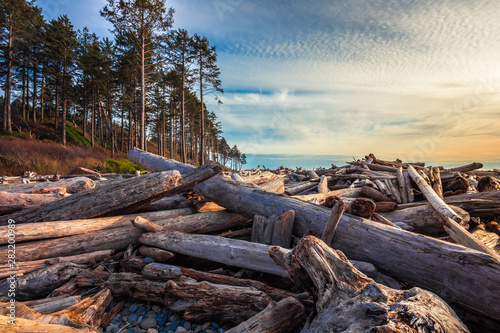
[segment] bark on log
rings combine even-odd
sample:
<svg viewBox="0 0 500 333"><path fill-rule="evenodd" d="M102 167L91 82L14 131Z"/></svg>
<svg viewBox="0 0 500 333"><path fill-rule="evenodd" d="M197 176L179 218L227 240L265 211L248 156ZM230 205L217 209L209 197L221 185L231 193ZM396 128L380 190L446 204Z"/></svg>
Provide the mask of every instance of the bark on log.
<svg viewBox="0 0 500 333"><path fill-rule="evenodd" d="M388 212L381 213L381 215L393 222L403 222L413 227L415 232L429 236L438 237L446 235L440 216L435 210L434 208L429 205L423 205L421 206L411 207L404 209L400 209ZM468 224L470 218L468 213L459 207L450 206L457 214L463 218L464 225Z"/></svg>
<svg viewBox="0 0 500 333"><path fill-rule="evenodd" d="M61 311L74 305L81 301L81 296L60 296L56 297L50 297L40 300L21 302L25 305L29 307L33 310L41 314L48 314L56 312Z"/></svg>
<svg viewBox="0 0 500 333"><path fill-rule="evenodd" d="M375 211L376 205L374 202L365 198L358 198L353 201L349 207L350 213L367 219L371 217Z"/></svg>
<svg viewBox="0 0 500 333"><path fill-rule="evenodd" d="M191 321L213 321L224 323L236 324L251 317L263 309L271 302L271 298L262 292L250 287L239 287L215 284L204 282L175 282L171 280L167 282L149 280L138 274L128 273L114 273L103 285L110 289L114 296L120 296L158 303L167 305L174 312L184 312L183 319Z"/></svg>
<svg viewBox="0 0 500 333"><path fill-rule="evenodd" d="M251 241L257 243L270 245L271 244L274 226L274 223L277 217L276 215L273 215L268 218L260 215L255 215L254 218L252 228Z"/></svg>
<svg viewBox="0 0 500 333"><path fill-rule="evenodd" d="M488 292L500 285L500 264L495 257L457 245L448 243L363 220L348 214L343 214L332 244L351 258L372 263L379 269L396 278L430 290L439 294L442 298L455 302L472 311L500 321L500 313L495 310L500 307L500 294ZM281 214L290 209L294 210L296 214L294 233L298 236L310 231L320 234L330 213L329 209L298 200L267 192L260 191L242 184L235 184L217 176L193 188L196 192L233 211L237 211L249 217L259 214L268 215ZM135 149L130 151L128 156L132 161L152 170L178 169L181 173L191 170L190 166ZM499 195L496 191L481 194Z"/></svg>
<svg viewBox="0 0 500 333"><path fill-rule="evenodd" d="M334 250L318 239L311 236L306 236L300 240L294 250L286 254L281 250L274 247L270 250L270 255L287 268L291 274L307 283L303 271L307 274L318 293L316 306L317 316L308 321L301 332L393 332L469 332L449 306L433 294L419 288L414 288L402 291L393 289L377 283L353 267L342 252Z"/></svg>
<svg viewBox="0 0 500 333"><path fill-rule="evenodd" d="M254 316L225 332L228 333L258 333L262 332L275 333L287 333L295 330L299 328L305 318L305 310L303 305L293 298L287 298L277 303L271 303L265 309Z"/></svg>
<svg viewBox="0 0 500 333"><path fill-rule="evenodd" d="M226 238L217 236L201 235L195 235L179 232L157 232L144 234L138 239L141 244L147 245L178 253L238 267L254 270L280 276L287 277L287 273L273 262L267 253L269 246L261 244Z"/></svg>
<svg viewBox="0 0 500 333"><path fill-rule="evenodd" d="M478 182L478 191L481 192L496 191L500 190L500 181L495 178L490 176L485 176L487 177L481 177Z"/></svg>
<svg viewBox="0 0 500 333"><path fill-rule="evenodd" d="M66 192L71 194L95 188L95 183L91 179L83 177L76 177L70 179L62 180L55 182L34 183L26 184L0 184L0 191L12 193L24 193L30 191L34 191L46 189L58 188L62 187L66 189Z"/></svg>
<svg viewBox="0 0 500 333"><path fill-rule="evenodd" d="M175 256L173 253L158 248L143 246L142 245L139 249L139 253L144 256L147 257L153 258L155 261L160 262L166 262L171 259Z"/></svg>
<svg viewBox="0 0 500 333"><path fill-rule="evenodd" d="M34 223L26 223L20 224L15 226L16 243L36 240L41 239L47 239L68 236L90 233L101 230L130 226L130 221L140 215L136 214L117 216L67 221L42 222ZM184 208L174 210L143 213L139 214L143 217L148 219L153 222L193 214L192 208ZM0 245L8 244L8 226L0 226Z"/></svg>
<svg viewBox="0 0 500 333"><path fill-rule="evenodd" d="M0 282L0 301L5 302L9 302L8 291L10 289L15 289L16 299L20 301L46 297L48 295L55 289L68 281L73 277L82 271L84 266L66 262L62 263L56 264L18 278L13 281L9 278ZM14 288L10 288L12 284L16 287Z"/></svg>
<svg viewBox="0 0 500 333"><path fill-rule="evenodd" d="M444 188L444 192L451 192L455 193L462 194L467 192L470 185L469 181L464 177L460 175L457 175L450 181L446 183L445 184Z"/></svg>
<svg viewBox="0 0 500 333"><path fill-rule="evenodd" d="M71 255L109 249L120 250L125 249L130 245L137 244L138 239L142 232L131 224L127 227L124 227L98 231L86 234L22 244L16 246L16 261L28 261L40 259ZM203 213L156 221L155 223L166 229L197 233L208 233L238 226L247 221L247 219L237 214L224 211L219 212ZM7 263L7 259L8 249L0 249L0 263Z"/></svg>
<svg viewBox="0 0 500 333"><path fill-rule="evenodd" d="M69 197L50 203L27 209L5 216L6 219L12 219L19 223L28 222L32 223L42 221L70 220L95 217L116 211L125 211L129 209L133 211L153 201L172 194L177 191L189 188L221 172L222 166L214 164L208 164L197 169L184 177L184 181L181 185L180 173L176 171L161 172L128 179L111 183L102 187L78 193ZM96 202L95 198L100 198Z"/></svg>
<svg viewBox="0 0 500 333"><path fill-rule="evenodd" d="M443 193L443 188L440 175L440 171L439 168L435 167L431 167L429 170L429 174L430 184L433 189L440 198L442 199L444 198ZM404 202L402 203L406 203L408 202Z"/></svg>
<svg viewBox="0 0 500 333"><path fill-rule="evenodd" d="M396 202L391 201L389 202L377 202L376 205L375 212L379 213L386 212L394 211L398 206Z"/></svg>
<svg viewBox="0 0 500 333"><path fill-rule="evenodd" d="M245 287L252 287L265 293L271 297L276 302L288 297L296 297L297 295L288 291L272 287L262 282L250 279L244 279L223 275L199 271L192 269L176 266L157 263L151 263L146 265L142 271L142 275L147 278L166 281L171 280L183 282L186 278L190 278L200 282L204 281L212 283L225 285Z"/></svg>
<svg viewBox="0 0 500 333"><path fill-rule="evenodd" d="M109 258L113 254L114 250L102 250L78 255L46 259L34 261L27 261L23 262L17 261L15 265L15 270L18 276L19 276L56 264L56 263L69 262L76 264L84 264L101 260ZM0 267L0 279L2 279L10 276L11 274L10 264L2 264Z"/></svg>
<svg viewBox="0 0 500 333"><path fill-rule="evenodd" d="M58 194L32 194L16 193L0 192L0 214L4 214L9 213L23 209L23 208L32 207L58 200L64 197L64 195Z"/></svg>

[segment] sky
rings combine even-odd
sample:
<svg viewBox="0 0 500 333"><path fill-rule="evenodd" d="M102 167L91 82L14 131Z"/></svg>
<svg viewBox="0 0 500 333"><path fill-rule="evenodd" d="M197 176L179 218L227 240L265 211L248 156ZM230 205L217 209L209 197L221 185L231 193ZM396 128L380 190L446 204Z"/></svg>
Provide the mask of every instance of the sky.
<svg viewBox="0 0 500 333"><path fill-rule="evenodd" d="M405 161L488 161L500 159L500 19L500 4L496 0L253 0L169 0L166 4L175 8L174 27L205 36L216 46L224 93L220 107L211 97L207 102L209 110L214 111L222 124L223 135L231 145L236 144L242 152L250 154L298 154L363 156L371 152L380 158L394 159L398 157ZM100 36L109 36L110 24L97 14L107 2L103 0L39 0L35 3L41 7L47 19L66 13L77 29L85 26Z"/></svg>

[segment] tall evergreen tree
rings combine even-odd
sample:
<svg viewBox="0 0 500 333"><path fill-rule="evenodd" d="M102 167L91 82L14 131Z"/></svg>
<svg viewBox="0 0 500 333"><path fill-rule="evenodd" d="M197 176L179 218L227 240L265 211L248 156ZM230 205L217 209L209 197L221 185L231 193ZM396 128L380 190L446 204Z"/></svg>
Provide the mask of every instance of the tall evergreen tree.
<svg viewBox="0 0 500 333"><path fill-rule="evenodd" d="M113 24L115 28L114 32L119 33L128 32L128 36L133 38L133 42L135 43L140 54L141 90L141 138L140 149L146 149L146 69L147 58L151 56L152 48L148 53L148 46L155 42L155 38L158 33L166 32L171 26L173 22L173 8L166 9L165 0L108 0L108 3L101 12L101 15L107 19Z"/></svg>

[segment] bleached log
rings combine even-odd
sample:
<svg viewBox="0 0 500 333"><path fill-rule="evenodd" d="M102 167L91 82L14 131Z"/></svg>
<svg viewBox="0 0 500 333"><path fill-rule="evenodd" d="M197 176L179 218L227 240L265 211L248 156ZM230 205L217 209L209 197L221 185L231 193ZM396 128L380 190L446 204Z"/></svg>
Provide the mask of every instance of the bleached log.
<svg viewBox="0 0 500 333"><path fill-rule="evenodd" d="M344 189L332 191L325 193L312 194L310 195L293 196L293 198L299 199L304 201L308 201L312 199L317 198L325 200L328 197L333 196L337 196L340 198L355 198L360 196L362 192L361 189L363 188L348 188Z"/></svg>
<svg viewBox="0 0 500 333"><path fill-rule="evenodd" d="M299 184L299 185L292 187L285 188L285 193L291 196L295 195L305 190L316 187L317 185L318 184L311 182L307 181L305 182Z"/></svg>
<svg viewBox="0 0 500 333"><path fill-rule="evenodd" d="M292 233L295 216L294 210L289 210L274 220L273 232L272 237L271 244L280 246L286 248L290 248L292 241Z"/></svg>
<svg viewBox="0 0 500 333"><path fill-rule="evenodd" d="M412 190L411 182L410 177L407 171L405 171L403 175L404 177L406 191L407 197L408 198L407 202L410 203L414 202L414 196Z"/></svg>
<svg viewBox="0 0 500 333"><path fill-rule="evenodd" d="M231 179L238 182L244 182L243 178L238 174L236 173L232 173L231 175Z"/></svg>
<svg viewBox="0 0 500 333"><path fill-rule="evenodd" d="M15 229L16 241L18 244L22 242L76 235L89 233L101 230L130 226L130 221L139 216L139 214L126 215L88 219L83 219L68 221L38 222L39 223L25 223L17 225ZM154 212L142 213L140 215L152 221L164 220L177 217L194 214L191 208L185 208L174 210ZM0 226L0 245L8 244L8 226Z"/></svg>
<svg viewBox="0 0 500 333"><path fill-rule="evenodd" d="M64 194L32 194L16 193L0 192L0 214L4 214L20 210L24 208L37 206L46 203L58 200L64 197Z"/></svg>
<svg viewBox="0 0 500 333"><path fill-rule="evenodd" d="M61 187L65 188L67 193L76 193L95 188L95 183L91 179L83 177L77 177L69 179L63 180L55 182L31 183L27 184L0 184L0 191L4 192L15 193L25 193L31 191L35 191L44 189L61 188Z"/></svg>
<svg viewBox="0 0 500 333"><path fill-rule="evenodd" d="M391 198L390 198L381 192L371 187L367 186L363 186L361 189L361 193L364 195L373 199L376 201L387 202L391 201Z"/></svg>
<svg viewBox="0 0 500 333"><path fill-rule="evenodd" d="M391 332L395 330L405 332L419 331L424 332L469 332L450 307L434 294L419 288L413 288L409 290L396 290L377 283L353 267L342 252L334 250L318 239L311 236L307 236L301 239L292 252L285 253L276 247L271 248L270 255L289 270L291 276L301 279L304 283L308 283L303 272L310 278L318 296L316 304L317 316L306 324L301 331L305 333L342 332Z"/></svg>
<svg viewBox="0 0 500 333"><path fill-rule="evenodd" d="M328 181L326 177L326 176L322 175L320 181L318 185L318 193L327 193L328 191Z"/></svg>
<svg viewBox="0 0 500 333"><path fill-rule="evenodd" d="M139 239L140 243L146 245L160 248L172 252L204 259L229 265L258 271L280 276L287 277L287 273L273 262L267 253L269 246L267 245L220 237L219 236L199 235L195 235L179 232L157 232L143 234Z"/></svg>
<svg viewBox="0 0 500 333"><path fill-rule="evenodd" d="M343 201L340 198L333 206L329 217L325 225L321 238L326 244L330 245L338 225L343 214L347 207Z"/></svg>
<svg viewBox="0 0 500 333"><path fill-rule="evenodd" d="M475 170L483 168L483 164L482 163L475 162L462 166L456 167L445 170L442 172L451 172L456 171L466 173Z"/></svg>
<svg viewBox="0 0 500 333"><path fill-rule="evenodd" d="M443 193L443 188L441 180L440 172L439 168L435 167L431 167L429 170L429 173L430 185L439 197L442 199L444 198ZM402 202L405 203L407 202Z"/></svg>
<svg viewBox="0 0 500 333"><path fill-rule="evenodd" d="M271 303L265 309L249 319L226 331L226 333L255 333L262 332L287 333L295 330L300 327L305 317L305 310L302 304L293 298L288 298L276 303Z"/></svg>
<svg viewBox="0 0 500 333"><path fill-rule="evenodd" d="M450 300L470 310L488 317L500 320L500 313L494 309L500 307L500 295L488 292L500 285L500 264L495 257L454 244L444 242L412 233L378 224L347 214L343 214L333 240L333 246L343 251L351 258L372 263L381 270L400 280L408 282L435 292L446 300ZM193 188L198 193L233 211L237 211L249 217L259 214L268 215L281 214L290 209L294 210L296 214L294 233L299 236L309 231L321 233L331 210L316 205L249 187L244 184L236 184L217 176ZM128 154L128 158L148 169L155 170L177 169L187 173L193 167L135 149ZM429 262L436 269L429 269ZM460 262L455 258L465 259ZM488 192L492 195L496 192Z"/></svg>
<svg viewBox="0 0 500 333"><path fill-rule="evenodd" d="M383 181L395 199L397 203L402 203L402 201L399 190L398 190L394 184L390 179L387 179Z"/></svg>
<svg viewBox="0 0 500 333"><path fill-rule="evenodd" d="M280 193L284 193L285 191L284 181L284 177L281 177L274 179L264 183L259 184L258 186L262 189L266 191Z"/></svg>
<svg viewBox="0 0 500 333"><path fill-rule="evenodd" d="M16 261L30 261L40 259L58 257L109 249L120 250L125 249L130 245L137 244L137 241L142 231L136 228L129 222L130 226L103 230L86 234L22 244L16 245ZM155 223L166 229L198 233L206 233L223 230L238 226L247 221L247 219L237 214L224 211L219 212L203 213L163 220L155 221ZM7 263L8 248L0 249L0 263Z"/></svg>
<svg viewBox="0 0 500 333"><path fill-rule="evenodd" d="M406 194L405 182L402 167L398 167L396 175L397 175L397 180L399 193L403 204L408 202L407 192ZM381 200L384 201L386 200Z"/></svg>
<svg viewBox="0 0 500 333"><path fill-rule="evenodd" d="M176 195L172 196L166 197L151 203L139 209L140 212L149 211L159 211L177 209L183 208L187 208L191 206L191 200L187 199L181 195Z"/></svg>
<svg viewBox="0 0 500 333"><path fill-rule="evenodd" d="M60 311L70 307L80 302L82 297L78 296L66 296L62 296L54 297L49 297L42 299L31 301L26 301L21 303L35 311L41 314L48 314Z"/></svg>
<svg viewBox="0 0 500 333"><path fill-rule="evenodd" d="M9 324L10 317L4 315L0 315L0 330L4 332L15 333L24 333L28 332L33 333L44 333L48 332L55 333L95 333L96 331L91 328L77 328L71 327L64 325L54 324L50 324L38 322L34 320L30 320L21 318L16 318L15 325Z"/></svg>

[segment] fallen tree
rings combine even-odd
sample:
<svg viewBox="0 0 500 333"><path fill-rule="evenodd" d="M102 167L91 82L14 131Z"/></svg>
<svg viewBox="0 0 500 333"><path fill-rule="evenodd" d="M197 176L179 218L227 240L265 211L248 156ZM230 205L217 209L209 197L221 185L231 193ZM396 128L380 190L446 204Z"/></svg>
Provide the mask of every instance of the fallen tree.
<svg viewBox="0 0 500 333"><path fill-rule="evenodd" d="M463 306L470 310L500 321L500 312L496 311L500 306L500 294L488 292L496 289L500 283L500 264L496 258L491 255L460 246L375 223L347 214L343 214L334 236L332 246L341 250L350 258L372 263L381 271L402 281L406 281L434 292L446 300ZM193 188L195 192L230 210L252 217L256 215L269 216L273 214L280 215L291 209L295 212L294 234L299 236L311 231L320 235L329 216L330 210L307 202L264 191L217 176ZM129 160L151 170L177 170L183 174L191 172L193 167L133 148L128 155Z"/></svg>

